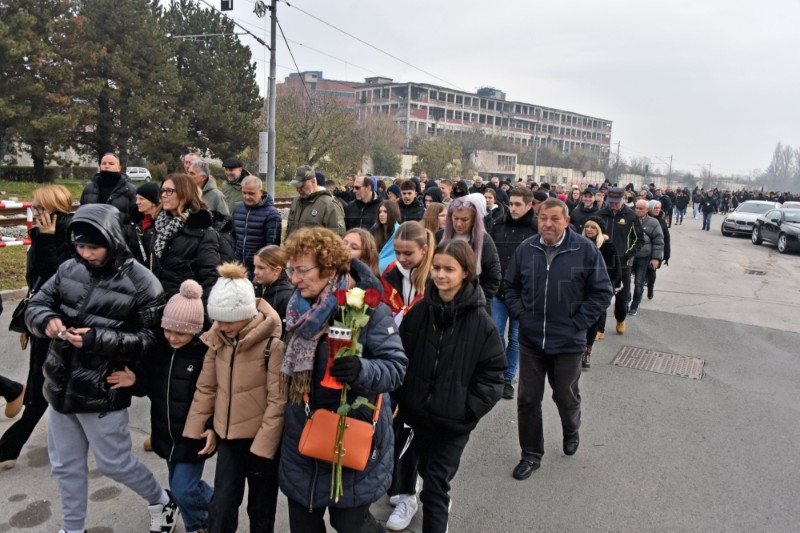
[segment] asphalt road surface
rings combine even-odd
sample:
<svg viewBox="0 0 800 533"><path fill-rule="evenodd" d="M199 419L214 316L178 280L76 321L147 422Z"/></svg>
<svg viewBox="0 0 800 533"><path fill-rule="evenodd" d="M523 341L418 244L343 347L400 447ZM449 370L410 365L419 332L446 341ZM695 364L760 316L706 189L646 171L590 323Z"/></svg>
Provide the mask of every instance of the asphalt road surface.
<svg viewBox="0 0 800 533"><path fill-rule="evenodd" d="M581 532L585 531L640 532L725 531L796 532L800 523L800 445L800 255L782 256L773 247L755 246L746 238L724 238L720 233L721 216L715 216L712 232L700 231L701 222L690 219L672 229L673 260L658 272L655 299L643 302L638 316L629 318L626 335L615 335L613 316L609 315L606 339L595 343L591 369L582 376L583 420L580 449L573 458L561 453L560 425L555 406L545 394L544 410L546 450L541 469L521 483L510 476L519 458L515 402L502 400L473 433L452 488L451 533L502 531ZM13 531L56 532L61 526L58 490L47 463L45 421L41 422L22 454L16 468L0 472L0 533ZM90 457L91 480L87 526L92 533L144 532L148 524L146 504L129 490L98 474ZM624 345L700 358L706 363L701 381L609 364ZM28 360L7 328L12 303L6 302L7 313L0 319L0 373L22 381ZM166 484L166 464L152 453L141 452L141 443L148 433L147 401L137 399L131 409L131 432L137 454ZM285 498L280 496L276 530L289 531ZM392 510L385 498L373 506L373 513L383 521ZM408 531L421 531L421 510ZM205 479L213 481L214 461L207 465ZM247 532L247 517L242 505L240 529ZM1 419L0 432L9 427L12 421Z"/></svg>

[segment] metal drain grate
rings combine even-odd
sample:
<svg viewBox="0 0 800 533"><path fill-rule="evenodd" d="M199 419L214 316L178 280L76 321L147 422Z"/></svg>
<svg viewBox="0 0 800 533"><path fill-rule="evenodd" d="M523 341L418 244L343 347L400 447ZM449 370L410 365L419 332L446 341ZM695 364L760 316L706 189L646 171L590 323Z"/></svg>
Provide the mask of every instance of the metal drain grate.
<svg viewBox="0 0 800 533"><path fill-rule="evenodd" d="M745 274L749 275L762 276L766 275L767 273L766 271L760 270L745 269Z"/></svg>
<svg viewBox="0 0 800 533"><path fill-rule="evenodd" d="M655 351L635 347L623 346L612 361L611 365L624 367L699 380L703 377L704 360L694 357Z"/></svg>

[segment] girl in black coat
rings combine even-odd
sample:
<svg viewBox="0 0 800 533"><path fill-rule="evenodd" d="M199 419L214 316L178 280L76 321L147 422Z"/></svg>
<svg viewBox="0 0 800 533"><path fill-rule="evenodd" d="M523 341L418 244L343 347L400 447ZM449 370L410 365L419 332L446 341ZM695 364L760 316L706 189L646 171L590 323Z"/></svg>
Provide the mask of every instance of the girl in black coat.
<svg viewBox="0 0 800 533"><path fill-rule="evenodd" d="M254 257L253 283L255 288L255 294L257 298L263 298L279 315L282 325L282 341L286 336L286 312L289 299L294 289L285 272L285 268L289 258L282 247L274 245L269 245L259 250Z"/></svg>
<svg viewBox="0 0 800 533"><path fill-rule="evenodd" d="M72 196L68 189L60 185L47 185L33 192L32 207L36 225L30 232L32 242L27 254L26 280L30 293L35 293L51 277L55 274L60 264L71 258L67 228L72 218ZM47 355L50 339L31 337L30 343L29 370L23 400L25 408L21 417L0 437L0 468L8 469L14 466L23 446L27 441L46 410L48 405L42 393L44 381L42 367Z"/></svg>
<svg viewBox="0 0 800 533"><path fill-rule="evenodd" d="M433 258L432 283L427 287L423 300L412 307L399 327L409 364L404 383L397 393L399 406L398 415L414 429L414 444L422 477L423 531L427 533L443 533L448 529L450 481L456 474L463 451L477 422L491 410L501 396L507 362L497 329L485 309L485 300L476 280L476 261L470 245L461 240L447 240L438 245Z"/></svg>
<svg viewBox="0 0 800 533"><path fill-rule="evenodd" d="M186 438L182 436L206 352L208 348L198 337L203 328L204 311L201 299L202 287L193 280L187 280L181 284L179 293L172 297L164 309L161 324L163 331L155 348L146 360L144 369L135 368L135 373L128 368L112 373L108 379L112 389L135 386L141 391L145 390L151 402L151 437L153 451L167 462L169 480L172 496L178 506L187 531L208 530L208 508L214 490L202 480L204 461L210 456L199 454L207 440Z"/></svg>

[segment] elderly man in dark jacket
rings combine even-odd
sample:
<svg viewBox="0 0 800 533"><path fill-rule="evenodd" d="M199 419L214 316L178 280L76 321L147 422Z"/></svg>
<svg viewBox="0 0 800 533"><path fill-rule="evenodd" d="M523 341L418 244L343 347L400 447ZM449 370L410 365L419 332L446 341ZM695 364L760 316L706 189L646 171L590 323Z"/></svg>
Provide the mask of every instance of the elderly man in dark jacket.
<svg viewBox="0 0 800 533"><path fill-rule="evenodd" d="M281 244L282 219L270 195L263 190L261 179L255 176L247 176L242 182L242 190L243 202L236 205L233 212L233 228L231 235L235 259L245 265L252 280L254 266L254 255L264 246Z"/></svg>
<svg viewBox="0 0 800 533"><path fill-rule="evenodd" d="M637 315L642 298L648 270L658 268L663 257L664 243L664 238L661 226L658 220L648 215L650 202L645 200L637 200L635 208L636 214L642 228L642 240L643 244L637 251L634 258L633 269L635 283L632 302L628 313L633 316Z"/></svg>
<svg viewBox="0 0 800 533"><path fill-rule="evenodd" d="M52 473L58 481L61 495L64 529L70 531L84 531L88 493L87 453L90 446L100 472L127 486L147 501L152 525L158 530L169 530L174 524L176 506L151 473L132 453L127 411L132 394L108 381L113 372L140 365L145 355L155 345L159 314L164 301L161 285L152 273L132 258L124 241L117 208L107 205L86 205L77 210L68 229L74 249L74 258L63 263L31 300L26 315L26 324L33 335L52 339L43 370L45 379L44 394L50 405L48 416L48 450Z"/></svg>
<svg viewBox="0 0 800 533"><path fill-rule="evenodd" d="M369 230L377 221L378 209L383 200L374 190L374 184L371 177L367 176L360 176L355 179L353 187L355 194L355 199L346 206L344 211L345 223L346 229L361 228Z"/></svg>
<svg viewBox="0 0 800 533"><path fill-rule="evenodd" d="M596 322L609 304L613 291L602 256L592 242L568 229L569 221L566 204L556 199L548 199L542 203L538 215L538 234L524 241L517 249L513 259L508 266L504 284L506 301L511 317L520 320L520 384L518 400L518 427L522 458L512 473L517 480L527 479L540 465L544 450L544 442L541 403L547 378L553 390L553 397L559 412L563 433L563 450L566 455L574 455L578 448L581 417L581 400L578 384L581 373L581 361L586 345L586 330Z"/></svg>

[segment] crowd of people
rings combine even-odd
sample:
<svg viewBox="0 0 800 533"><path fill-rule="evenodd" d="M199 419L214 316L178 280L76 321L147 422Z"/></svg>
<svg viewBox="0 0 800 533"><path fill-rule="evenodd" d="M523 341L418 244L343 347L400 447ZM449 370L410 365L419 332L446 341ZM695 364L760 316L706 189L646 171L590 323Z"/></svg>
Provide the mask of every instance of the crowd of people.
<svg viewBox="0 0 800 533"><path fill-rule="evenodd" d="M48 412L48 449L52 473L59 485L65 533L85 531L89 477L85 457L91 448L101 473L131 488L147 502L151 532L170 532L181 516L187 531L235 532L246 485L250 531L273 532L279 490L286 494L292 532L325 531L324 514L338 532L384 531L369 506L387 494L393 509L384 526L395 531L406 529L421 507L424 533L447 532L451 501L449 492L471 432L500 399L517 400L520 459L510 474L522 481L540 467L544 453L542 407L545 379L550 383L561 420L563 453L570 457L579 449L581 416L580 376L591 367L592 347L605 336L606 313L612 301L617 334L625 334L627 317L636 316L645 293L652 300L657 271L670 259L669 227L682 223L689 197L684 190L620 187L605 183L583 189L476 178L470 188L464 180L413 178L388 184L368 176L354 176L340 189L309 166L299 166L291 184L297 191L283 228L281 216L259 178L249 175L236 157L224 160L225 176L219 188L199 153L184 156L183 171L137 188L127 179L115 154L106 154L73 215L70 191L59 185L42 186L32 196L35 221L26 271L30 294L25 319L30 341L29 374L24 386L2 377L7 416L23 416L0 438L0 468L12 468L41 416ZM331 465L302 454L298 445L311 409L337 411L343 398L354 407L348 416L374 422L372 452L364 470L343 468L341 497L333 497ZM364 349L360 358L329 355L328 330L342 315L339 293L355 288L381 294L354 342ZM151 431L143 446L166 460L168 488L133 454L126 411L135 395L150 398ZM204 463L215 456L214 487L202 481ZM324 385L328 374L347 386L345 393Z"/></svg>

